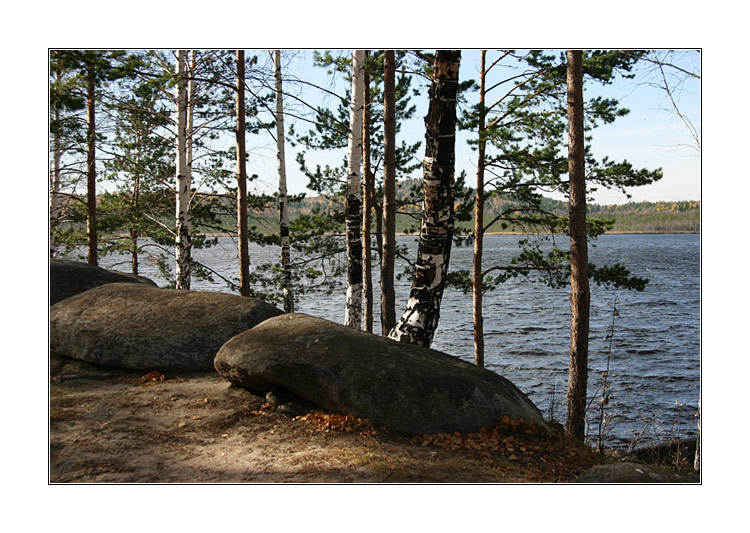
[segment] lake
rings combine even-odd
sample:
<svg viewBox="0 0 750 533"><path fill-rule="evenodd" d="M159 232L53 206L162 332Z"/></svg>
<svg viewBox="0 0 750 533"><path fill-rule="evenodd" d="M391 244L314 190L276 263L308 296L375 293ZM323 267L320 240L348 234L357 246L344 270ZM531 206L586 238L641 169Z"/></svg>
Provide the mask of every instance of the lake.
<svg viewBox="0 0 750 533"><path fill-rule="evenodd" d="M588 394L592 404L587 415L589 439L599 436L599 408L602 391L602 374L609 358L609 391L612 398L604 411L611 417L603 432L607 446L645 445L697 434L697 412L700 382L700 234L678 235L603 235L590 245L590 262L598 265L620 263L636 275L650 279L644 292L605 288L592 283ZM525 392L544 414L564 423L565 417L570 318L569 289L557 289L517 277L484 294L485 367L504 376ZM448 288L444 295L439 326L432 347L471 362L473 357L472 295ZM296 311L343 323L345 289L328 294L323 292L300 296ZM194 249L193 257L226 277L237 279L236 240L220 237L218 246L203 250ZM485 241L484 265L506 264L517 251L518 235L489 235ZM472 247L453 247L450 269L471 269ZM250 245L251 267L277 259L278 249ZM408 299L410 279L396 281L397 315ZM222 280L211 282L193 280L193 289L231 292ZM141 272L163 286L167 283L144 261ZM414 258L417 236L401 236L398 243L407 245ZM375 331L379 333L379 288L375 277ZM99 261L105 268L124 259L109 255ZM612 326L615 298L617 310L610 347L609 333ZM127 264L115 268L127 271ZM403 268L403 262L396 267L397 272Z"/></svg>

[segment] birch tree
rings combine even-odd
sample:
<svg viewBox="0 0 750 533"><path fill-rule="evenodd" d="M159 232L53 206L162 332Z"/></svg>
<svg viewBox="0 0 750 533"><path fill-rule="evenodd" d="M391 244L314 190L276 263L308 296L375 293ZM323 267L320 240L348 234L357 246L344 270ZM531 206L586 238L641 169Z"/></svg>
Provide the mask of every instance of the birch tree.
<svg viewBox="0 0 750 533"><path fill-rule="evenodd" d="M281 252L282 286L284 306L284 311L288 313L294 313L294 297L290 259L290 238L288 212L288 205L285 156L285 137L282 80L280 50L274 50L274 57L275 89L276 95L276 133L279 182L279 223Z"/></svg>
<svg viewBox="0 0 750 533"><path fill-rule="evenodd" d="M386 51L371 53L365 64L369 75L370 114L367 127L369 134L369 143L365 142L363 133L363 164L366 152L370 154L370 172L362 172L361 181L374 183L372 204L375 237L372 241L372 249L376 249L382 258L382 235L389 230L383 222L383 215L380 197L382 189L379 185L384 158L383 149L383 126L381 101L382 65ZM344 150L348 148L351 99L350 88L345 96L341 96L327 89L315 86L325 95L336 97L336 109L316 106L310 121L315 126L305 134L297 134L290 127L289 134L293 139L311 150ZM302 170L309 180L308 188L344 206L348 182L348 159L342 156L343 166L318 165L316 169L307 166L305 152L299 152L297 159ZM393 123L394 137L398 134L402 121L414 117L417 107L411 104L413 74L406 62L407 55L404 51L391 51L394 57ZM394 150L392 175L394 186L393 204L395 212L401 203L395 201L395 177L408 177L422 165L414 158L422 142L411 143L401 142ZM314 52L315 65L328 68L328 75L339 74L347 77L351 76L351 54L341 55L327 51L323 53ZM322 228L339 218L345 223L345 210L330 210L327 217L317 218ZM419 204L411 198L402 203L405 216L418 218L419 214L412 215L411 207ZM363 260L362 289L364 302L367 294L366 285L367 276ZM365 222L368 218L362 213L363 240L363 257L365 254ZM382 331L385 337L396 322L394 306L393 318L388 328ZM334 257L338 246L325 250L326 257ZM365 327L367 328L367 305L363 305ZM400 74L395 72L399 65L404 66ZM334 260L333 269L337 268L338 260ZM330 276L333 270L326 270L326 275ZM347 86L351 87L351 78Z"/></svg>
<svg viewBox="0 0 750 533"><path fill-rule="evenodd" d="M348 259L345 320L345 325L357 329L361 329L362 299L362 242L360 233L362 196L361 183L362 138L364 87L364 50L354 50L353 54L351 103L350 112L350 126L348 146L348 176L346 200L346 225L347 253Z"/></svg>
<svg viewBox="0 0 750 533"><path fill-rule="evenodd" d="M191 188L187 173L187 113L188 109L186 68L187 64L187 51L178 49L176 68L176 124L177 128L176 143L176 197L175 276L176 290L189 290L191 279L191 234L189 226L189 211Z"/></svg>
<svg viewBox="0 0 750 533"><path fill-rule="evenodd" d="M423 201L418 252L410 295L405 311L389 335L391 339L430 347L439 320L441 303L447 276L454 228L454 181L456 114L456 99L458 87L458 76L461 54L460 50L438 50L435 57L430 94L429 112L426 118L425 153L423 167Z"/></svg>

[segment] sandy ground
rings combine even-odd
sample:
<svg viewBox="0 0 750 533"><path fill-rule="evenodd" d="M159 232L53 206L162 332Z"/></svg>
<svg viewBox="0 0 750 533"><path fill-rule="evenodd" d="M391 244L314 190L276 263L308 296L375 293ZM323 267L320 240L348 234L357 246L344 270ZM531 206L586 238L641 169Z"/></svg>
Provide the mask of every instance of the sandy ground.
<svg viewBox="0 0 750 533"><path fill-rule="evenodd" d="M367 421L319 411L295 417L276 411L261 398L227 383L216 372L184 376L142 375L95 368L85 364L52 357L50 369L49 482L54 483L462 483L569 482L602 458L558 435L541 437L511 424L493 435L404 437L371 426Z"/></svg>

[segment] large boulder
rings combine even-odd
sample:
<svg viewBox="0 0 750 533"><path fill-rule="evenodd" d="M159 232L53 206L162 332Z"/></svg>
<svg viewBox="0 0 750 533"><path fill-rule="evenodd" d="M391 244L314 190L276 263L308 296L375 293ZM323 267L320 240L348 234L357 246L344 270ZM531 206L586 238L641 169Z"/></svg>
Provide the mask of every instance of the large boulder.
<svg viewBox="0 0 750 533"><path fill-rule="evenodd" d="M576 479L575 483L584 483L599 484L603 483L626 484L634 483L641 484L666 483L670 484L677 483L700 483L698 475L680 473L669 469L651 466L639 463L624 462L605 465L597 465L584 472Z"/></svg>
<svg viewBox="0 0 750 533"><path fill-rule="evenodd" d="M113 271L85 263L67 260L51 259L49 267L50 306L64 299L105 284L116 283L145 283L155 287L156 285L153 281L145 277Z"/></svg>
<svg viewBox="0 0 750 533"><path fill-rule="evenodd" d="M258 300L224 293L167 290L136 283L114 283L95 288L59 302L50 308L50 349L55 354L95 364L137 370L207 371L213 369L213 360L218 350L227 340L265 320L283 313L272 305Z"/></svg>
<svg viewBox="0 0 750 533"><path fill-rule="evenodd" d="M504 416L543 423L541 414L531 401L508 380L492 372L435 350L399 342L302 314L288 314L272 318L228 341L218 352L215 362L216 370L230 382L261 394L270 390L283 389L323 409L370 419L375 425L406 434L468 433L495 426Z"/></svg>

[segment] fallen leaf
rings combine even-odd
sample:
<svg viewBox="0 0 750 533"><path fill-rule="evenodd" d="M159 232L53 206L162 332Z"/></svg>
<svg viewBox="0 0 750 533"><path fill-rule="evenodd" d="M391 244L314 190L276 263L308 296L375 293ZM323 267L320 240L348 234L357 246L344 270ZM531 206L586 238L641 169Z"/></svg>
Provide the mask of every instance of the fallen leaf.
<svg viewBox="0 0 750 533"><path fill-rule="evenodd" d="M144 375L140 378L142 382L146 383L147 382L162 382L165 380L165 376L157 371L153 371Z"/></svg>

